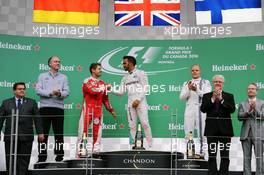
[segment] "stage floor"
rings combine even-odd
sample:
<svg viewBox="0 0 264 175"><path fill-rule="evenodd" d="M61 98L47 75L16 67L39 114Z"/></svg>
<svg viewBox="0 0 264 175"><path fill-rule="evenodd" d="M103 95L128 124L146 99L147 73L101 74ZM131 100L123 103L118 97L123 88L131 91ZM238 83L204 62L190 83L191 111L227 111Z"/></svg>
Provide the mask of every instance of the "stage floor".
<svg viewBox="0 0 264 175"><path fill-rule="evenodd" d="M32 175L78 175L91 175L89 174L96 175L207 175L207 170L184 170L176 169L178 170L172 169L154 169L156 170L150 169L134 169L118 168L114 169L114 168L94 169L91 171L83 169L73 168L69 169L68 167L67 169L63 169L43 170L31 170L29 174ZM242 172L229 172L229 175L241 175L244 173Z"/></svg>

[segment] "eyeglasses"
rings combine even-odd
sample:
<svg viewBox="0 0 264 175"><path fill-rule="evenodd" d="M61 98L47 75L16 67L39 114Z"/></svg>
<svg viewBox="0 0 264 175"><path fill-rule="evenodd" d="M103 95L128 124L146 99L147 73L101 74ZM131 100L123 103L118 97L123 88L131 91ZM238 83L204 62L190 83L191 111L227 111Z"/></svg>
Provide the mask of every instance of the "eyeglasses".
<svg viewBox="0 0 264 175"><path fill-rule="evenodd" d="M17 90L25 90L25 88L17 88Z"/></svg>

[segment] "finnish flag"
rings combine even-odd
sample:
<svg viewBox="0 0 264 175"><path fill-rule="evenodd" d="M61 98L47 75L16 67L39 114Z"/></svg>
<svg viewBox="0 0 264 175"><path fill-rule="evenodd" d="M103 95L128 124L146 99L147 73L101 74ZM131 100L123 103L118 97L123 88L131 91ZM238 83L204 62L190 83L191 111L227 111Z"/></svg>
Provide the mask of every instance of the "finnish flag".
<svg viewBox="0 0 264 175"><path fill-rule="evenodd" d="M195 0L196 21L197 25L210 24L217 24L232 23L253 22L257 22L262 21L262 17L261 0Z"/></svg>

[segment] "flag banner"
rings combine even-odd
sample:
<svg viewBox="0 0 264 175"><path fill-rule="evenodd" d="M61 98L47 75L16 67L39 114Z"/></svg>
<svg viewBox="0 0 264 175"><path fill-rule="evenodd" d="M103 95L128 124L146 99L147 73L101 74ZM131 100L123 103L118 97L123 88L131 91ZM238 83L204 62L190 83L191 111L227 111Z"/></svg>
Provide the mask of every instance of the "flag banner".
<svg viewBox="0 0 264 175"><path fill-rule="evenodd" d="M99 23L99 0L44 0L34 0L33 18L33 22L50 23L72 24L89 25L98 25Z"/></svg>
<svg viewBox="0 0 264 175"><path fill-rule="evenodd" d="M180 24L180 0L115 0L115 25L118 26L179 26Z"/></svg>
<svg viewBox="0 0 264 175"><path fill-rule="evenodd" d="M262 21L262 17L261 0L195 0L196 24L200 25L205 24L217 24L232 23L253 22L257 22Z"/></svg>

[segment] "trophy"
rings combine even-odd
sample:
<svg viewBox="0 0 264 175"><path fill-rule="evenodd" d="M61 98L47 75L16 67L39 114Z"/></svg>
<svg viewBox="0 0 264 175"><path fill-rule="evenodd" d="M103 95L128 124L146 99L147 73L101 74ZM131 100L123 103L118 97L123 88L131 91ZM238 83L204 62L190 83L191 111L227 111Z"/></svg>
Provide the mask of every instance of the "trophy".
<svg viewBox="0 0 264 175"><path fill-rule="evenodd" d="M143 136L141 128L141 124L139 122L138 124L137 130L135 138L135 144L132 149L135 150L145 150L145 148L143 146Z"/></svg>

